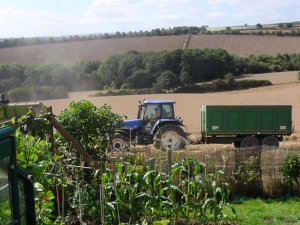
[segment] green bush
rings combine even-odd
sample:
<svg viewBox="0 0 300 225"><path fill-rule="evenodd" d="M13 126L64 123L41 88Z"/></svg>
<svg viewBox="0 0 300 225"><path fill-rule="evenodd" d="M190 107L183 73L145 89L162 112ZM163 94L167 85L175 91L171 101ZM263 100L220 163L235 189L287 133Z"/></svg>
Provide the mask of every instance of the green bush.
<svg viewBox="0 0 300 225"><path fill-rule="evenodd" d="M284 177L284 181L288 183L289 187L291 192L293 192L294 186L294 182L298 183L298 179L300 178L300 162L299 158L295 153L295 151L289 151L288 154L284 160L283 163L281 170L282 173Z"/></svg>
<svg viewBox="0 0 300 225"><path fill-rule="evenodd" d="M216 92L230 90L239 90L253 88L267 86L273 85L270 81L266 80L246 80L234 81L234 82L228 78L228 80L223 80L219 79L215 80L211 83L207 83L199 85L195 85L187 87L183 87L178 89L173 92L177 93L197 93Z"/></svg>
<svg viewBox="0 0 300 225"><path fill-rule="evenodd" d="M253 88L267 86L269 86L273 84L268 80L241 80L236 83L237 85L236 89L240 90L244 89Z"/></svg>
<svg viewBox="0 0 300 225"><path fill-rule="evenodd" d="M226 83L225 80L223 80L219 78L220 79L217 79L213 81L212 81L211 85L212 91L225 91L229 89L229 87Z"/></svg>
<svg viewBox="0 0 300 225"><path fill-rule="evenodd" d="M229 89L234 89L236 86L236 82L234 78L232 73L229 73L225 75L225 82L227 85Z"/></svg>
<svg viewBox="0 0 300 225"><path fill-rule="evenodd" d="M261 170L260 165L258 161L258 157L254 157L252 156L247 160L243 161L239 163L236 171L233 175L235 194L238 194L246 196L250 195L253 196L261 195L262 189Z"/></svg>
<svg viewBox="0 0 300 225"><path fill-rule="evenodd" d="M101 92L99 92L91 96L99 97L97 96L112 96L129 95L135 95L152 94L165 93L162 89L157 86L155 86L152 88L134 89L126 89L114 90L110 90L105 93Z"/></svg>

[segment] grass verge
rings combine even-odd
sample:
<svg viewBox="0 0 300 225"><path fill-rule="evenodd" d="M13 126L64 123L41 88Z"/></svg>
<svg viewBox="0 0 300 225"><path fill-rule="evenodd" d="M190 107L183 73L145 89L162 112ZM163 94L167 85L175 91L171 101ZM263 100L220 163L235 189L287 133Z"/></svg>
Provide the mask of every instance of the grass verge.
<svg viewBox="0 0 300 225"><path fill-rule="evenodd" d="M272 200L270 199L263 200L263 199L238 200L230 204L235 209L237 214L237 218L236 222L240 225L255 225L262 224L277 225L282 224L289 225L296 225L300 224L300 210L299 206L300 202L300 197L294 197L287 199L285 198ZM224 212L229 214L230 212L226 212L227 209L225 209Z"/></svg>

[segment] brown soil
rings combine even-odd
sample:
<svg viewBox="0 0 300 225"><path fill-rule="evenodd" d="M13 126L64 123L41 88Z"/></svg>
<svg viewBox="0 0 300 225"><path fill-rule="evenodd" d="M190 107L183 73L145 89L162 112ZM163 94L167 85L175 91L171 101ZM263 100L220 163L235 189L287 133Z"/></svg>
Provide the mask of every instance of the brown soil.
<svg viewBox="0 0 300 225"><path fill-rule="evenodd" d="M182 36L154 37L125 38L102 40L87 41L66 43L41 45L11 48L0 48L0 62L14 62L20 64L42 64L47 62L70 63L81 60L104 60L115 54L121 54L131 50L136 50L141 52L150 51L158 51L179 49L183 47L183 44L186 38L186 35L180 35Z"/></svg>
<svg viewBox="0 0 300 225"><path fill-rule="evenodd" d="M297 75L298 77L298 71L293 71L289 72L277 72L265 74L252 74L235 77L236 80L252 79L257 80L268 80L273 84L278 84L289 83L298 82Z"/></svg>
<svg viewBox="0 0 300 225"><path fill-rule="evenodd" d="M246 90L217 93L193 94L172 94L174 93L164 94L119 96L103 97L90 97L89 95L97 92L98 91L82 92L73 92L69 94L69 99L49 100L42 102L48 106L52 106L54 114L58 115L63 109L68 108L70 102L73 101L87 100L99 107L106 103L110 104L112 106L113 112L120 114L128 114L128 119L132 119L136 118L138 101L146 99L176 100L175 109L176 115L182 117L183 122L186 126L186 130L191 133L200 134L200 109L201 105L293 105L293 124L295 128L295 131L300 132L300 82L296 82L297 72L288 72L284 73L273 74L273 73L248 76L242 79L249 79L256 78L270 80L277 84L269 87L255 88ZM286 79L281 78L286 76ZM297 83L288 83L290 82L295 82ZM284 84L278 84L279 83L286 83Z"/></svg>
<svg viewBox="0 0 300 225"><path fill-rule="evenodd" d="M300 53L300 37L289 37L267 36L245 35L193 35L190 41L189 48L197 48L201 49L208 48L219 48L227 50L231 54L238 54L245 57L249 56L250 54L257 55L261 55L263 54L275 56L279 53Z"/></svg>
<svg viewBox="0 0 300 225"><path fill-rule="evenodd" d="M125 38L102 40L87 41L66 43L42 45L31 46L10 48L0 48L0 62L12 62L20 64L41 64L49 62L68 63L81 60L104 60L115 54L121 54L131 50L136 50L141 52L148 51L157 51L182 49L187 36L181 35L179 36L162 36L131 38ZM300 37L287 37L267 36L245 35L192 35L188 48L202 49L207 48L221 48L226 50L231 54L238 54L246 57L251 54L256 55L266 54L275 56L279 53L296 53L300 52Z"/></svg>

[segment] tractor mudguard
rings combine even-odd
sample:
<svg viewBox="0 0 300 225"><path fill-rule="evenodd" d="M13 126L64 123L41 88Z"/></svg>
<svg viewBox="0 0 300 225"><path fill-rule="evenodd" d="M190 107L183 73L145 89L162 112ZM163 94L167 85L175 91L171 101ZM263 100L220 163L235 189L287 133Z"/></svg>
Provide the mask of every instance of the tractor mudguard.
<svg viewBox="0 0 300 225"><path fill-rule="evenodd" d="M184 126L181 121L180 119L158 119L152 127L150 133L150 135L156 134L155 133L158 128L158 126L162 126L164 124L175 124L181 126L183 126L184 128Z"/></svg>

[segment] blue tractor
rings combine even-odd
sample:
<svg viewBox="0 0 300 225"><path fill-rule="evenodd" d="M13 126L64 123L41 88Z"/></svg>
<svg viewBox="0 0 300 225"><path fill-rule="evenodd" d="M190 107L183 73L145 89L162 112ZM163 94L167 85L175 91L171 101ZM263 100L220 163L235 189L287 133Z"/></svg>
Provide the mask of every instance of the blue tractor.
<svg viewBox="0 0 300 225"><path fill-rule="evenodd" d="M129 150L130 144L134 145L147 145L152 144L158 149L170 149L175 150L184 148L186 144L186 134L182 128L184 126L180 117L179 118L175 117L174 111L174 107L175 101L161 100L144 100L143 102L139 102L137 119L124 121L124 126L116 131L115 135L112 139L112 150L125 151Z"/></svg>

